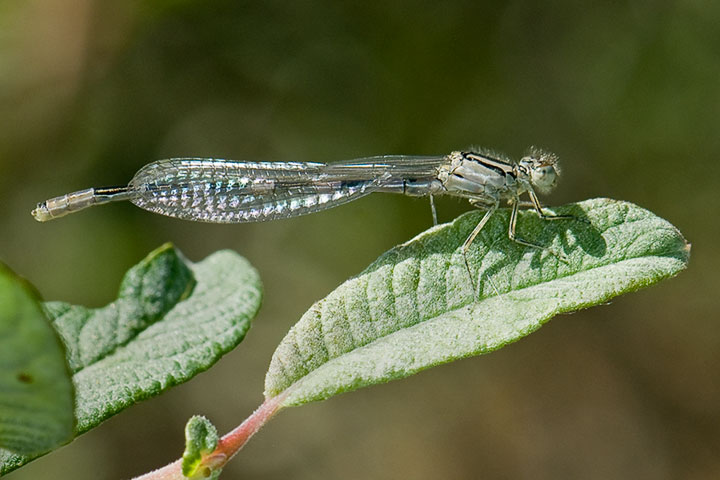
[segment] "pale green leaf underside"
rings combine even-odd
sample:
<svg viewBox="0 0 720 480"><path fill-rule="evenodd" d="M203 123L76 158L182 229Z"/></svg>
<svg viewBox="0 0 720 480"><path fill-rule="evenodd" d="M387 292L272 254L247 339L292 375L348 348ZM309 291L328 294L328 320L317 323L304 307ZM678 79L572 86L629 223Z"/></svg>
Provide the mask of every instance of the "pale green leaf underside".
<svg viewBox="0 0 720 480"><path fill-rule="evenodd" d="M35 454L44 452L67 441L72 437L74 424L72 382L61 342L44 313L34 289L0 263L0 447L21 454Z"/></svg>
<svg viewBox="0 0 720 480"><path fill-rule="evenodd" d="M141 400L154 396L173 386L186 381L208 368L243 339L260 306L262 291L258 274L246 260L231 251L219 251L197 263L188 262L173 246L165 245L155 251L128 272L122 282L118 299L105 307L93 309L56 302L46 303L46 310L65 343L76 394L75 414L77 434L83 433L109 417ZM0 450L0 473L16 468L31 459L26 457L10 456Z"/></svg>
<svg viewBox="0 0 720 480"><path fill-rule="evenodd" d="M602 303L615 296L647 286L674 275L687 266L690 248L680 232L666 221L633 204L607 199L595 199L552 209L556 214L570 214L583 220L542 220L532 211L522 212L518 222L518 236L565 255L565 263L548 251L524 247L507 239L508 210L500 210L493 216L469 250L469 264L479 292L475 295L459 248L484 212L469 212L449 224L434 227L414 239L385 253L357 277L350 279L310 308L276 348L266 379L266 397L272 397L289 388L283 406L291 406L328 398L346 391L407 376L424 369L457 359L493 351L534 331L554 315Z"/></svg>

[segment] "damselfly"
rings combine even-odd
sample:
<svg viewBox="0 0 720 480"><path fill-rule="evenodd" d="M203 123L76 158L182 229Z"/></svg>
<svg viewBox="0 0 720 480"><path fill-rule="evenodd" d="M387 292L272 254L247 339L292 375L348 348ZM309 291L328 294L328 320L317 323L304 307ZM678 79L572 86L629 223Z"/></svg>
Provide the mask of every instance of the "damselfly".
<svg viewBox="0 0 720 480"><path fill-rule="evenodd" d="M436 194L467 198L472 205L487 211L463 244L462 251L468 271L467 252L471 244L502 201L510 202L511 212L508 233L510 239L522 245L541 249L545 248L516 236L516 223L521 194L528 193L533 208L541 218L550 220L574 217L551 215L544 212L535 192L547 193L555 186L559 173L556 155L532 147L517 163L500 154L488 151L453 152L444 156L376 156L335 163L265 162L245 162L204 158L176 158L157 161L140 169L127 186L88 189L53 198L38 204L31 214L39 221L47 221L93 205L122 200L127 200L146 210L182 219L216 223L252 222L291 217L321 211L356 199L373 192L399 193L411 196L430 196L434 221L436 217L433 198Z"/></svg>

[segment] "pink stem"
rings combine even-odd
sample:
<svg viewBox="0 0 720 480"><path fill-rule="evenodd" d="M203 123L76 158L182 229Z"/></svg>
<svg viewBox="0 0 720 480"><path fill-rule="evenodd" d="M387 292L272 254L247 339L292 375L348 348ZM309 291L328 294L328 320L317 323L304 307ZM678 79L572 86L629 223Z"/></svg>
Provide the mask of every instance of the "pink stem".
<svg viewBox="0 0 720 480"><path fill-rule="evenodd" d="M283 393L265 400L261 406L257 409L239 426L224 436L220 440L217 448L210 456L224 453L227 457L223 465L232 458L263 425L278 412L287 394Z"/></svg>
<svg viewBox="0 0 720 480"><path fill-rule="evenodd" d="M284 392L277 396L267 399L239 426L221 438L216 449L205 457L210 460L213 469L222 467L233 457L262 426L280 410L282 401L286 398L286 393ZM185 478L182 474L182 460L179 459L159 469L135 478L134 480L181 480Z"/></svg>
<svg viewBox="0 0 720 480"><path fill-rule="evenodd" d="M147 473L133 479L134 480L184 480L184 477L182 473L182 460L179 459L159 469Z"/></svg>

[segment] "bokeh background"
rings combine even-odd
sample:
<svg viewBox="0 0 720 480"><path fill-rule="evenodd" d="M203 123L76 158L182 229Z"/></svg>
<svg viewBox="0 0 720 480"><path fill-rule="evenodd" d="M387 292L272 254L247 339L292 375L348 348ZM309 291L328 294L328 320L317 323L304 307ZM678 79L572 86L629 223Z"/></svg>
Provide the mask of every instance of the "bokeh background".
<svg viewBox="0 0 720 480"><path fill-rule="evenodd" d="M159 397L124 412L65 447L9 475L13 480L127 478L165 464L181 454L184 422L194 413L206 414L223 432L235 426L261 402L264 373L276 344L311 304L388 249L432 225L427 201L379 194L324 213L271 223L225 226L184 222L153 215L126 204L109 205L46 224L36 223L28 213L37 201L84 187L123 184L148 161L174 156L206 156L262 160L329 161L379 154L436 154L480 144L519 156L529 144L542 145L562 156L564 173L559 189L545 201L554 205L602 195L632 201L675 223L694 246L690 268L675 279L596 308L556 318L538 332L496 353L435 368L414 377L282 412L227 466L224 478L264 479L609 478L720 478L720 228L720 2L697 0L620 2L530 1L359 2L313 1L203 1L3 0L0 4L0 258L36 285L46 299L100 306L114 299L122 274L152 249L169 240L195 261L220 248L233 248L256 265L265 283L265 305L245 341L209 371ZM440 221L448 221L470 207L462 201L439 200Z"/></svg>

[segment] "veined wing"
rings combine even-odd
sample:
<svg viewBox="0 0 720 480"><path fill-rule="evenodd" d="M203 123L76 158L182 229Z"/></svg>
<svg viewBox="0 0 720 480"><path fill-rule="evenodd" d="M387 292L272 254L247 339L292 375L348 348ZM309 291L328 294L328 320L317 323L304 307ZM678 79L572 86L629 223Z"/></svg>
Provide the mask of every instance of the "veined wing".
<svg viewBox="0 0 720 480"><path fill-rule="evenodd" d="M353 200L389 185L396 185L399 179L435 175L440 157L383 156L330 164L289 162L241 162L212 159L184 158L162 160L148 165L140 170L130 182L130 200L138 206L150 211L182 219L219 223L255 222L307 214L330 208Z"/></svg>

